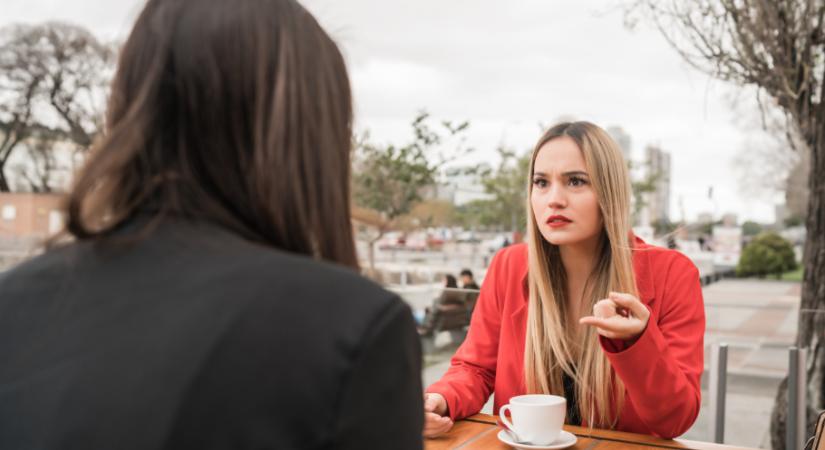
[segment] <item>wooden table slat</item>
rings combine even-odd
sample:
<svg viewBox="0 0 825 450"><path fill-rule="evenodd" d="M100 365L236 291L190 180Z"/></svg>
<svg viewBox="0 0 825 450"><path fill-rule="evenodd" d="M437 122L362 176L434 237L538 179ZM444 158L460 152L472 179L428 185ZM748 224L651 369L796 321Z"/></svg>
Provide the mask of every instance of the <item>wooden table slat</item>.
<svg viewBox="0 0 825 450"><path fill-rule="evenodd" d="M430 450L442 450L459 448L459 447L483 432L490 429L497 428L496 425L485 424L471 421L461 420L463 421L457 421L449 432L436 438L425 439L425 449Z"/></svg>
<svg viewBox="0 0 825 450"><path fill-rule="evenodd" d="M685 450L689 449L702 450L754 450L747 448L678 439L673 440L663 439L651 436L618 431L597 429L565 425L564 429L577 435L578 441L571 449L576 450L608 450L633 448L633 450L650 449L660 450L665 449ZM447 435L438 438L425 440L425 450L445 450L450 449L473 450L506 450L511 448L497 439L498 428L496 422L498 417L484 414L478 414L464 420L458 421Z"/></svg>

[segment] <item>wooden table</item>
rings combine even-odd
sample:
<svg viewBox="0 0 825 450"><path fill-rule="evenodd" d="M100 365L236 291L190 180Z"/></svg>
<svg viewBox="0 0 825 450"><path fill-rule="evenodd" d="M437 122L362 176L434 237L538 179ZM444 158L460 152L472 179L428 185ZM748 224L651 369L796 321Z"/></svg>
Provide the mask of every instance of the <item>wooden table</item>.
<svg viewBox="0 0 825 450"><path fill-rule="evenodd" d="M678 439L670 440L632 433L595 429L565 425L564 429L577 436L577 443L568 449L578 450L661 449L729 450L754 450L747 448ZM484 414L478 414L456 422L452 429L446 434L437 438L425 439L425 450L445 450L450 449L473 450L507 450L512 448L498 440L497 436L499 428L496 424L497 417Z"/></svg>

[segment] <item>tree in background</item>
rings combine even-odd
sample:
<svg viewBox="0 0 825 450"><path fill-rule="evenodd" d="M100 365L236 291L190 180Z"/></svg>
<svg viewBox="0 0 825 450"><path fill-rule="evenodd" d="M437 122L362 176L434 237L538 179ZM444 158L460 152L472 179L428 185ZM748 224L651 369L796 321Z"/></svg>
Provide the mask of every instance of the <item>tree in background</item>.
<svg viewBox="0 0 825 450"><path fill-rule="evenodd" d="M484 200L481 206L485 209L489 224L500 231L523 231L526 225L526 202L528 174L532 152L520 153L500 146L497 150L500 158L499 163L495 170L487 166L480 175L484 191L492 197L488 200Z"/></svg>
<svg viewBox="0 0 825 450"><path fill-rule="evenodd" d="M669 235L675 232L682 224L672 222L668 220L661 219L657 219L652 222L651 226L653 227L655 235L658 236Z"/></svg>
<svg viewBox="0 0 825 450"><path fill-rule="evenodd" d="M804 219L798 216L794 215L791 216L786 218L783 222L786 227L794 227L802 225L804 225Z"/></svg>
<svg viewBox="0 0 825 450"><path fill-rule="evenodd" d="M783 273L796 269L797 265L794 252L791 243L775 233L763 233L758 236L745 247L736 270L738 276L757 276L763 279L766 275L773 274L779 279Z"/></svg>
<svg viewBox="0 0 825 450"><path fill-rule="evenodd" d="M397 219L399 228L409 230L417 228L446 227L452 226L456 221L456 208L451 201L435 199L427 199L415 204L408 214Z"/></svg>
<svg viewBox="0 0 825 450"><path fill-rule="evenodd" d="M103 44L84 28L64 23L51 22L37 25L13 25L0 29L0 191L9 191L11 187L5 169L9 159L21 144L30 145L29 158L35 158L30 169L16 170L21 176L22 181L35 191L52 191L51 180L42 178L44 166L53 171L58 160L53 152L54 144L63 143L74 145L74 153L81 153L88 149L103 126L103 113L109 85L113 72L116 52L113 46ZM76 155L72 154L69 160L74 161Z"/></svg>
<svg viewBox="0 0 825 450"><path fill-rule="evenodd" d="M755 2L724 0L631 0L628 6L630 22L640 13L657 27L661 33L689 64L717 78L737 85L755 88L759 99L765 98L784 113L787 129L800 136L799 143L790 137L787 143L800 152L808 152L810 163L808 175L808 200L801 300L800 310L825 310L825 100L825 0L792 0ZM809 350L806 387L808 435L813 432L814 412L825 410L825 385L821 382L825 374L825 315L800 313L796 345ZM772 418L771 436L773 449L785 449L786 378L779 388Z"/></svg>
<svg viewBox="0 0 825 450"><path fill-rule="evenodd" d="M755 236L763 231L762 225L756 222L752 221L745 221L742 225L742 232L743 236Z"/></svg>
<svg viewBox="0 0 825 450"><path fill-rule="evenodd" d="M356 140L353 167L353 196L355 205L377 211L380 215L381 219L376 231L368 241L370 270L374 270L374 247L376 242L395 225L397 219L409 213L415 206L423 201L424 189L433 187L437 180L439 170L447 163L458 157L466 154L472 150L464 146L464 134L470 124L466 121L456 125L448 121L443 121L437 131L429 123L429 114L422 112L412 121L413 139L408 143L399 147L393 144L377 144L371 141L366 133ZM444 148L448 141L459 141L455 146Z"/></svg>

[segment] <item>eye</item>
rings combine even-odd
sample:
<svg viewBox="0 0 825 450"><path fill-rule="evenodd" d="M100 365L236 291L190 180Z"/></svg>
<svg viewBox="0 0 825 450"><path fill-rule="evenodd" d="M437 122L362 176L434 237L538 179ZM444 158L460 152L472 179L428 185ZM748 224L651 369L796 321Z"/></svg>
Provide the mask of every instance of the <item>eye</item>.
<svg viewBox="0 0 825 450"><path fill-rule="evenodd" d="M568 184L575 187L583 186L587 184L587 180L583 178L575 176L573 176L568 180Z"/></svg>
<svg viewBox="0 0 825 450"><path fill-rule="evenodd" d="M547 186L547 182L545 179L541 178L534 178L533 181L533 185L540 188L544 188Z"/></svg>

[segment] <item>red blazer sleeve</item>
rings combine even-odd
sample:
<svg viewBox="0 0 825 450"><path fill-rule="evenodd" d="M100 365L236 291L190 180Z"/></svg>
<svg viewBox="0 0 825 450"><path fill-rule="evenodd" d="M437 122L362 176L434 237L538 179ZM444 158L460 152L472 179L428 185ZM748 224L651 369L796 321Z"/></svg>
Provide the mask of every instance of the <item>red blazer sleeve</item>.
<svg viewBox="0 0 825 450"><path fill-rule="evenodd" d="M500 251L493 259L481 287L478 300L473 312L467 336L452 358L450 367L442 378L427 388L425 392L442 394L448 405L448 414L454 421L478 413L487 401L494 389L502 311L501 301L503 293L500 286L505 278L504 251Z"/></svg>
<svg viewBox="0 0 825 450"><path fill-rule="evenodd" d="M672 262L667 270L663 287L656 292L660 306L647 305L655 312L658 308L658 315L652 314L645 330L636 342L628 347L622 342L617 342L601 337L600 342L613 368L626 387L626 394L632 402L642 422L649 428L650 432L664 438L672 438L683 434L694 422L698 414L701 402L700 379L704 364L703 351L704 347L705 317L703 300L698 270L688 258L680 254Z"/></svg>

